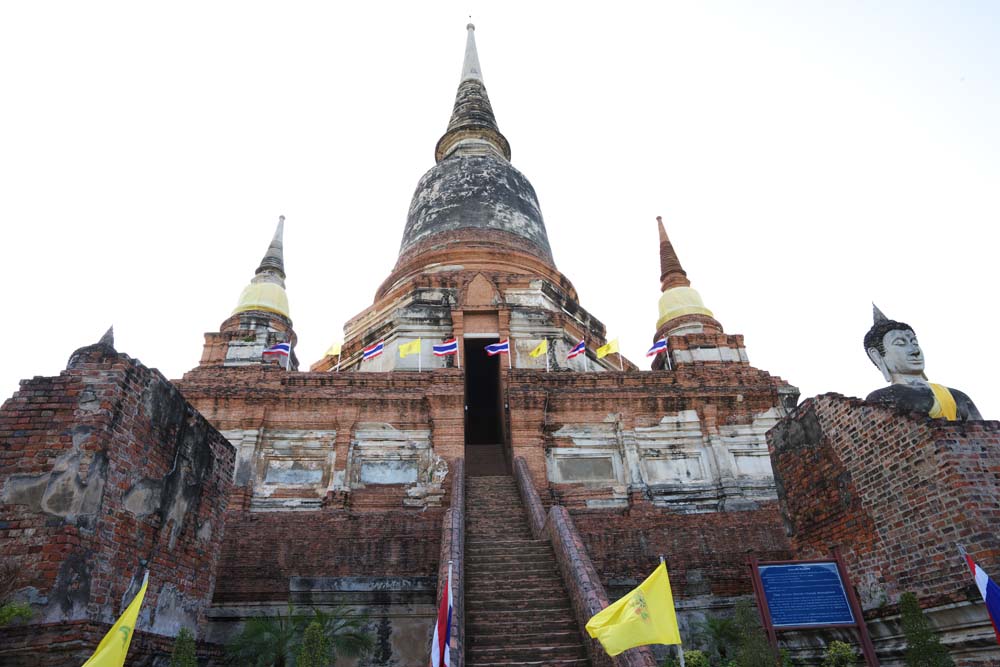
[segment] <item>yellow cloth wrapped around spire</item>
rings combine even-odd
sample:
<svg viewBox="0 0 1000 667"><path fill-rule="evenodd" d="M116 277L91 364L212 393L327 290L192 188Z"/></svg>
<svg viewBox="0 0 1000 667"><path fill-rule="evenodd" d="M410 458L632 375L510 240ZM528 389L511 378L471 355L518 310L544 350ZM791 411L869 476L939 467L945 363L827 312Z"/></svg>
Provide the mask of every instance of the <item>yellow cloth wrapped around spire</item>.
<svg viewBox="0 0 1000 667"><path fill-rule="evenodd" d="M636 588L592 617L586 624L586 629L590 636L599 640L609 655L614 656L630 648L651 644L680 644L681 640L666 566L661 562L651 575Z"/></svg>

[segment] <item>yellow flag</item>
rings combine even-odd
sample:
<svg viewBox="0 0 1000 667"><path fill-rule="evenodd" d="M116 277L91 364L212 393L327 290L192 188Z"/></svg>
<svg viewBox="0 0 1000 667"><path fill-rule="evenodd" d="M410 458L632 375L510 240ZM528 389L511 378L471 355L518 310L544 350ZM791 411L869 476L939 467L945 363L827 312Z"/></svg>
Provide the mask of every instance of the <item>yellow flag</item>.
<svg viewBox="0 0 1000 667"><path fill-rule="evenodd" d="M540 344L529 353L530 358L536 358L542 355L547 353L548 347L548 342L545 338Z"/></svg>
<svg viewBox="0 0 1000 667"><path fill-rule="evenodd" d="M342 342L338 342L331 345L329 349L326 351L325 356L338 356L341 354L342 346Z"/></svg>
<svg viewBox="0 0 1000 667"><path fill-rule="evenodd" d="M148 570L138 593L120 617L103 638L91 658L87 660L82 667L123 667L146 590L148 583Z"/></svg>
<svg viewBox="0 0 1000 667"><path fill-rule="evenodd" d="M619 343L617 338L601 347L597 348L596 353L597 358L599 359L603 358L609 354L619 352Z"/></svg>
<svg viewBox="0 0 1000 667"><path fill-rule="evenodd" d="M404 358L411 354L419 354L421 349L421 338L416 340L399 346L399 350L400 358Z"/></svg>
<svg viewBox="0 0 1000 667"><path fill-rule="evenodd" d="M590 636L599 640L609 655L614 656L630 648L651 644L680 644L681 642L666 566L662 562L651 575L636 588L592 617L586 624L586 629Z"/></svg>

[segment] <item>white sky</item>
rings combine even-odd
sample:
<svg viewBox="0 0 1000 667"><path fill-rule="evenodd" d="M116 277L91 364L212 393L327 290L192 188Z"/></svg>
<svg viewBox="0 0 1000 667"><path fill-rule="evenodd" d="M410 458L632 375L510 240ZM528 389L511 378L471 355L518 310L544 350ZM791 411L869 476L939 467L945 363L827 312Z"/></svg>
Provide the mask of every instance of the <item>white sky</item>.
<svg viewBox="0 0 1000 667"><path fill-rule="evenodd" d="M118 348L175 379L199 362L204 332L219 330L264 253L279 214L287 215L285 246L287 285L304 368L341 335L344 322L367 306L395 261L411 195L449 118L462 64L467 16L473 14L484 77L501 130L511 142L514 163L537 189L557 265L630 358L644 367L657 316L659 270L655 216L661 214L688 275L727 332L744 334L751 363L800 386L804 397L832 391L861 397L885 383L861 350L873 299L889 316L914 325L925 351L929 378L969 392L986 417L1000 418L997 224L1000 220L1000 5L993 2L806 2L598 4L432 2L428 3L64 2L0 3L0 204L5 272L0 397L10 396L20 378L58 374L75 348L94 342L113 322Z"/></svg>

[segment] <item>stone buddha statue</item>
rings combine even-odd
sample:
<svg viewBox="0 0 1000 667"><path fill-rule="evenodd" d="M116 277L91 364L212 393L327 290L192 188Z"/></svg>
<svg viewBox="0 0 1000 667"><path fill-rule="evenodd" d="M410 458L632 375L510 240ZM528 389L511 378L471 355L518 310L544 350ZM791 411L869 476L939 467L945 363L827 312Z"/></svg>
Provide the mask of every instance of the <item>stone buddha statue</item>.
<svg viewBox="0 0 1000 667"><path fill-rule="evenodd" d="M904 323L890 320L874 305L874 324L864 338L864 346L869 357L891 384L868 395L866 400L894 405L904 410L925 413L934 418L945 418L949 420L982 420L981 415L972 400L961 391L929 382L924 374L924 357L912 327Z"/></svg>

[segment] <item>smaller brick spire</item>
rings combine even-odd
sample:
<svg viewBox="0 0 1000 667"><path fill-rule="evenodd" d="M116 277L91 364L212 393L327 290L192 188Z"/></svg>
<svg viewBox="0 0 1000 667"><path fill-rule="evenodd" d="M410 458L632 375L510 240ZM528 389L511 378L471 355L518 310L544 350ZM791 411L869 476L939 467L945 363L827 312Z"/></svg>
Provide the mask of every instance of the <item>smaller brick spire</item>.
<svg viewBox="0 0 1000 667"><path fill-rule="evenodd" d="M656 217L658 225L660 250L661 282L661 291L664 292L671 288L681 286L690 286L690 282L668 237L661 216Z"/></svg>
<svg viewBox="0 0 1000 667"><path fill-rule="evenodd" d="M279 219L273 238L250 283L242 292L237 306L233 313L257 310L276 313L285 317L290 318L287 295L285 291L285 274L283 258L283 230L285 218L282 214Z"/></svg>

